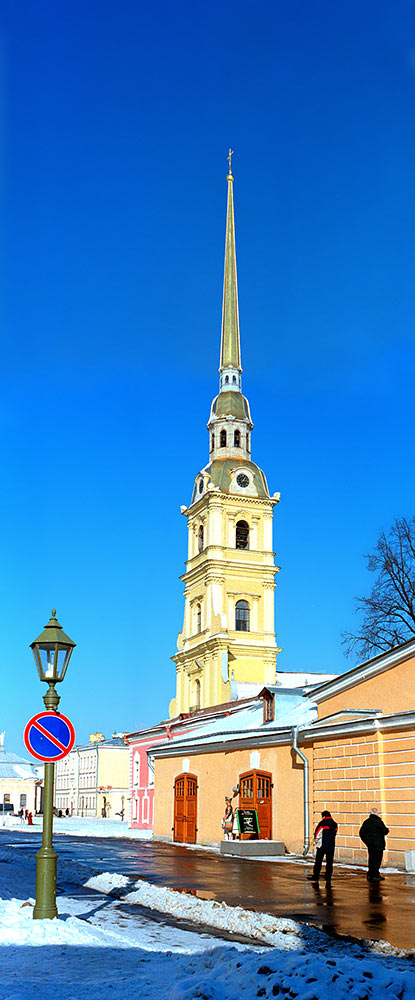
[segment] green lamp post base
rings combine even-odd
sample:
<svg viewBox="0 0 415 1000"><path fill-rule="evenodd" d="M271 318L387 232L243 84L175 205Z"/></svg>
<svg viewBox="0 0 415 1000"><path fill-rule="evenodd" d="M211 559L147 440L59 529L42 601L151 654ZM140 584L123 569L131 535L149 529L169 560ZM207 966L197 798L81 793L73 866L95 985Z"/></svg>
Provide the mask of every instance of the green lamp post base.
<svg viewBox="0 0 415 1000"><path fill-rule="evenodd" d="M41 919L48 918L52 919L58 916L58 912L56 904L56 895L57 861L58 855L52 847L46 847L42 846L36 855L37 862L36 873L36 904L33 911L33 919Z"/></svg>

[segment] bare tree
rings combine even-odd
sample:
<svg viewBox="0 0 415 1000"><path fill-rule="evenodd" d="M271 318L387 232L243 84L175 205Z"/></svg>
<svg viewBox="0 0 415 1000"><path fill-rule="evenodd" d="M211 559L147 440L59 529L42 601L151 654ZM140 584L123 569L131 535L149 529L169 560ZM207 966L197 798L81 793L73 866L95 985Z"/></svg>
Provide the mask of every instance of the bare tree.
<svg viewBox="0 0 415 1000"><path fill-rule="evenodd" d="M348 656L353 652L364 659L391 648L415 636L415 515L408 520L403 517L395 520L388 535L382 531L374 552L365 556L368 570L377 574L376 580L368 597L357 598L355 612L361 615L361 625L357 632L344 632L341 638Z"/></svg>

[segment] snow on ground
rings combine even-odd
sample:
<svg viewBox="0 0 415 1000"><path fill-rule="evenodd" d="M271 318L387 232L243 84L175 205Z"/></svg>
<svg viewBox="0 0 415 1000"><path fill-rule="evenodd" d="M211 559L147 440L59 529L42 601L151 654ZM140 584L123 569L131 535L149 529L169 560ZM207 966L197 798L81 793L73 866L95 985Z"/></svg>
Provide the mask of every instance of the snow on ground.
<svg viewBox="0 0 415 1000"><path fill-rule="evenodd" d="M79 868L71 897L58 895L59 919L34 921L32 905L27 905L27 887L33 884L33 853L20 845L3 843L0 855L0 954L2 961L0 1000L121 1000L139 996L141 1000L253 1000L258 997L306 1000L353 1000L410 1000L415 994L415 959L389 947L329 938L317 930L292 921L250 911L126 878L121 874L103 872L88 880ZM252 945L231 942L218 936L227 930L252 938Z"/></svg>
<svg viewBox="0 0 415 1000"><path fill-rule="evenodd" d="M101 837L139 839L152 839L152 831L142 831L129 828L127 822L113 819L70 817L54 817L53 824L54 835L58 834L86 837ZM4 821L0 820L0 830L14 830L27 833L38 833L42 831L43 816L34 816L33 825L21 822L20 818L12 816L13 817L5 817Z"/></svg>
<svg viewBox="0 0 415 1000"><path fill-rule="evenodd" d="M128 892L124 897L127 903L138 903L157 911L171 914L200 924L256 939L262 944L267 944L288 949L295 949L299 947L299 936L302 932L300 925L291 920L283 918L275 918L270 915L246 910L241 907L228 906L225 902L197 898L191 894L153 885L143 880L137 880L135 890ZM112 892L115 875L108 873L104 873L87 881L87 887L99 889L103 892Z"/></svg>

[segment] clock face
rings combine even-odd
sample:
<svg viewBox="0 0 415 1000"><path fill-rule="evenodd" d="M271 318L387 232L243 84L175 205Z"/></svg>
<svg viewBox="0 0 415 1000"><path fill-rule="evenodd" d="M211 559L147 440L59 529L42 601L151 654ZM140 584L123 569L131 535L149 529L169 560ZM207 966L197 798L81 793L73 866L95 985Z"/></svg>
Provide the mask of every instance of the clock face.
<svg viewBox="0 0 415 1000"><path fill-rule="evenodd" d="M249 484L249 478L245 473L241 473L237 475L236 481L239 486L243 488L246 488Z"/></svg>

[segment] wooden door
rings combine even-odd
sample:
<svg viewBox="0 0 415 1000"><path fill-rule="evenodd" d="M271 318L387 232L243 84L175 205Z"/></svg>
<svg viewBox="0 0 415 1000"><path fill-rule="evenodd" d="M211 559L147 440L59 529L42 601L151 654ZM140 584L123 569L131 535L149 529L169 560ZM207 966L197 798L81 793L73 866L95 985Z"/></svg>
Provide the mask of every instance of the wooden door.
<svg viewBox="0 0 415 1000"><path fill-rule="evenodd" d="M260 839L272 840L272 776L270 772L265 772L253 770L242 774L239 777L240 785L239 808L244 809L256 809L257 811L260 832L259 835ZM241 835L246 838L250 835Z"/></svg>
<svg viewBox="0 0 415 1000"><path fill-rule="evenodd" d="M196 843L197 823L197 779L195 775L187 774L181 774L175 779L174 788L174 821L173 840L182 843Z"/></svg>

